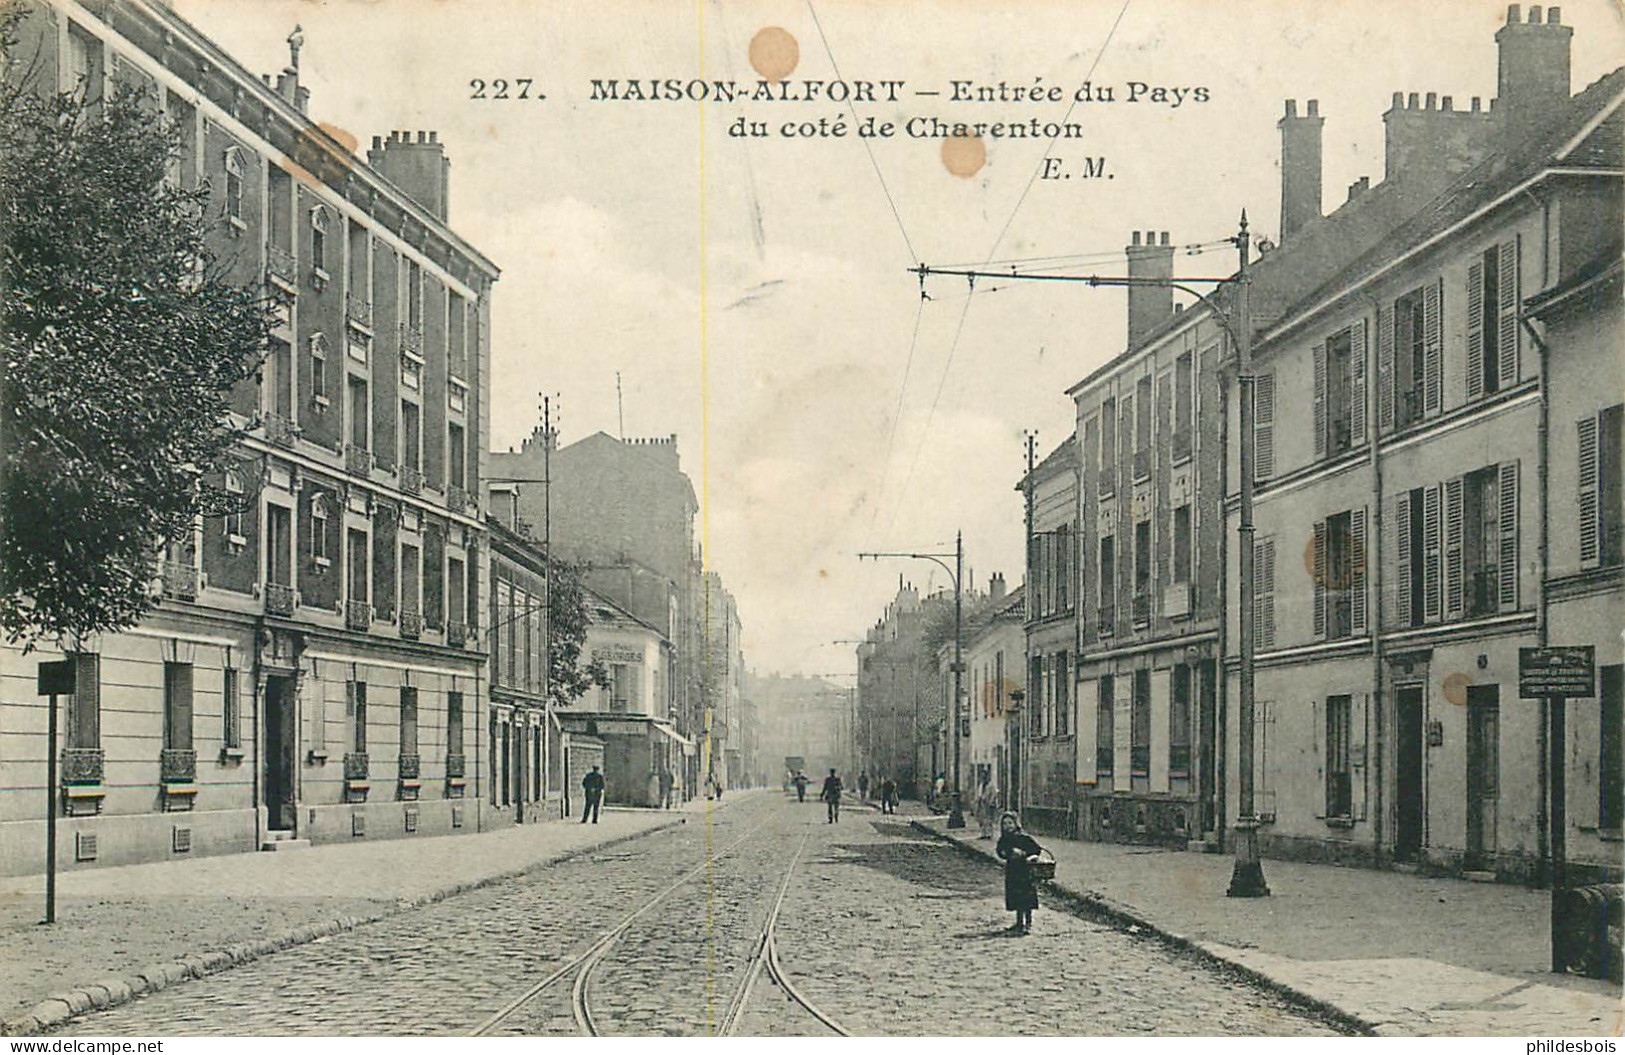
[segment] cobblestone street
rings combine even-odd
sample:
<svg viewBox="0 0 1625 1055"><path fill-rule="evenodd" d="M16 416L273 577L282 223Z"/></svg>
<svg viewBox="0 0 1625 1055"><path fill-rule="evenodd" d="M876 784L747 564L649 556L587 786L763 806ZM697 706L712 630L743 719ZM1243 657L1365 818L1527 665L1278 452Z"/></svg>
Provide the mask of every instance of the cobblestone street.
<svg viewBox="0 0 1625 1055"><path fill-rule="evenodd" d="M999 871L865 809L847 811L838 827L824 824L822 808L764 794L745 797L704 818L333 936L76 1021L75 1035L337 1035L574 1034L590 1027L607 1035L828 1035L832 1030L755 967L764 928L792 862L775 936L778 958L793 987L839 1026L853 1034L1325 1034L1333 1030L1270 994L1155 943L1044 905L1032 937L1007 938ZM754 977L748 999L737 1006L746 977Z"/></svg>

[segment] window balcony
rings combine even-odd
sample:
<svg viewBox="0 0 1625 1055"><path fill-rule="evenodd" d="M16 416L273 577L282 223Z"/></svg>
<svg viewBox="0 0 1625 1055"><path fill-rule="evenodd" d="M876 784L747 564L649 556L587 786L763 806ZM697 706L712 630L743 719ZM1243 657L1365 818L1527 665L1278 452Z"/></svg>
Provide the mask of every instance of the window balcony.
<svg viewBox="0 0 1625 1055"><path fill-rule="evenodd" d="M400 637L410 640L417 640L421 638L424 627L423 617L420 612L402 607L399 616Z"/></svg>
<svg viewBox="0 0 1625 1055"><path fill-rule="evenodd" d="M466 759L462 753L447 754L445 762L446 774L447 779L459 779L465 777L466 767Z"/></svg>
<svg viewBox="0 0 1625 1055"><path fill-rule="evenodd" d="M447 506L452 512L463 513L470 503L470 496L468 491L460 485L452 484L447 486Z"/></svg>
<svg viewBox="0 0 1625 1055"><path fill-rule="evenodd" d="M275 246L270 246L267 250L267 278L290 295L296 293L297 266L295 257L291 251Z"/></svg>
<svg viewBox="0 0 1625 1055"><path fill-rule="evenodd" d="M1345 418L1331 419L1327 424L1327 450L1329 455L1335 455L1343 453L1351 449L1352 443L1352 433L1350 422Z"/></svg>
<svg viewBox="0 0 1625 1055"><path fill-rule="evenodd" d="M416 753L401 753L398 760L398 775L400 780L415 780L419 778L421 766L421 756Z"/></svg>
<svg viewBox="0 0 1625 1055"><path fill-rule="evenodd" d="M366 477L370 475L373 465L373 458L371 453L366 447L352 443L346 443L344 449L345 456L346 472L352 475Z"/></svg>
<svg viewBox="0 0 1625 1055"><path fill-rule="evenodd" d="M1132 462L1133 478L1137 483L1148 479L1150 475L1150 450L1138 450L1133 453Z"/></svg>
<svg viewBox="0 0 1625 1055"><path fill-rule="evenodd" d="M424 332L421 325L415 326L402 321L399 328L401 351L421 359L423 354L424 338Z"/></svg>
<svg viewBox="0 0 1625 1055"><path fill-rule="evenodd" d="M464 647L468 641L468 627L465 622L453 620L448 622L446 627L447 645L456 648Z"/></svg>
<svg viewBox="0 0 1625 1055"><path fill-rule="evenodd" d="M196 751L191 749L173 749L167 748L160 751L161 781L166 784L175 783L193 783L196 779Z"/></svg>
<svg viewBox="0 0 1625 1055"><path fill-rule="evenodd" d="M344 779L351 781L361 781L368 779L369 769L369 758L367 752L346 752L344 756Z"/></svg>
<svg viewBox="0 0 1625 1055"><path fill-rule="evenodd" d="M195 600L198 595L201 576L198 569L190 565L163 560L160 564L161 591L164 597L186 600Z"/></svg>
<svg viewBox="0 0 1625 1055"><path fill-rule="evenodd" d="M1170 584L1164 587L1162 612L1167 618L1181 618L1190 616L1192 608L1192 589L1189 583L1181 582Z"/></svg>
<svg viewBox="0 0 1625 1055"><path fill-rule="evenodd" d="M288 417L274 412L263 412L260 417L260 424L267 442L281 447L292 448L298 429Z"/></svg>
<svg viewBox="0 0 1625 1055"><path fill-rule="evenodd" d="M369 630L372 620L373 612L372 605L366 601L350 600L345 603L345 617L346 627L351 630L364 631Z"/></svg>
<svg viewBox="0 0 1625 1055"><path fill-rule="evenodd" d="M60 772L62 783L66 785L97 785L102 783L104 778L105 754L103 750L98 748L76 748L70 747L62 750Z"/></svg>
<svg viewBox="0 0 1625 1055"><path fill-rule="evenodd" d="M347 293L345 302L346 314L346 320L349 325L370 335L372 331L373 319L373 306L371 301L365 297L354 293Z"/></svg>
<svg viewBox="0 0 1625 1055"><path fill-rule="evenodd" d="M1132 600L1132 613L1134 625L1139 628L1149 624L1151 613L1151 598L1149 592L1142 591L1135 594Z"/></svg>
<svg viewBox="0 0 1625 1055"><path fill-rule="evenodd" d="M268 614L282 616L292 616L296 602L296 592L292 586L274 583L267 583L264 587L265 610Z"/></svg>
<svg viewBox="0 0 1625 1055"><path fill-rule="evenodd" d="M421 495L423 488L423 481L421 471L418 467L409 465L402 465L399 472L401 489L408 494Z"/></svg>
<svg viewBox="0 0 1625 1055"><path fill-rule="evenodd" d="M1103 605L1098 609L1097 628L1100 637L1108 637L1113 635L1115 627L1115 607L1111 605Z"/></svg>

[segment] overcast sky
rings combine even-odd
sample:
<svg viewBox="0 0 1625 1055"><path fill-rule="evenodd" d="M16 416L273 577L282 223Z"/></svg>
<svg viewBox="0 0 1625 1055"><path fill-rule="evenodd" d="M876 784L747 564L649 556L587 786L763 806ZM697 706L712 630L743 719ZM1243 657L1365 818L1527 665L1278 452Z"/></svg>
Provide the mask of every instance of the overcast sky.
<svg viewBox="0 0 1625 1055"><path fill-rule="evenodd" d="M851 645L880 615L901 574L925 588L945 579L927 562L858 562L859 550L949 549L959 528L977 589L994 570L1021 579L1023 429L1038 430L1041 457L1069 434L1074 412L1064 390L1123 346L1124 293L1072 285L984 283L968 298L963 280L931 279L923 307L913 264L1102 254L1088 270L1118 274L1131 230L1168 230L1179 246L1227 237L1244 206L1258 235L1278 231L1278 120L1285 98L1318 98L1325 121L1325 209L1332 210L1361 175L1382 179L1382 115L1393 91L1452 94L1459 109L1495 94L1495 34L1507 9L1493 0L1211 3L1194 0L716 2L445 0L175 0L175 8L257 73L281 69L291 28L303 25L302 75L314 117L369 140L392 129L437 129L452 159L450 224L504 270L494 298L492 445L504 451L536 426L538 391L559 394L564 444L600 430L618 435L616 372L621 376L626 436L678 434L683 465L701 497L706 559L739 599L749 666L821 675L852 671ZM905 80L899 102L853 103L857 118L1080 122L1085 140L986 140L986 164L968 178L949 171L938 139L858 139L730 138L736 116L781 124L851 116L840 103L591 102L593 78L755 79L749 43L765 27L781 27L800 47L790 79ZM1563 23L1573 25L1573 91L1609 71L1625 51L1619 4L1590 0L1562 4ZM950 80L1028 87L1063 87L1063 103L952 104ZM1046 154L1074 167L1101 156L1112 179L1033 181ZM544 99L474 100L470 81L531 78ZM1127 102L1128 84L1207 90L1209 102ZM1180 274L1227 274L1234 250L1175 259ZM1112 104L1070 102L1084 80L1117 93Z"/></svg>

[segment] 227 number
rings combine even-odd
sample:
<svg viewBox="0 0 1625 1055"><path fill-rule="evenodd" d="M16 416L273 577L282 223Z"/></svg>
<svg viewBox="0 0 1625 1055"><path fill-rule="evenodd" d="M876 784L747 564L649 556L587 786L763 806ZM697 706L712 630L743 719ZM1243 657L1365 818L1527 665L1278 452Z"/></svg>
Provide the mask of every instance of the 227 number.
<svg viewBox="0 0 1625 1055"><path fill-rule="evenodd" d="M489 81L481 79L470 80L471 99L480 100L541 99L546 97L539 93L532 94L534 78L516 78L511 81L507 79L494 79Z"/></svg>

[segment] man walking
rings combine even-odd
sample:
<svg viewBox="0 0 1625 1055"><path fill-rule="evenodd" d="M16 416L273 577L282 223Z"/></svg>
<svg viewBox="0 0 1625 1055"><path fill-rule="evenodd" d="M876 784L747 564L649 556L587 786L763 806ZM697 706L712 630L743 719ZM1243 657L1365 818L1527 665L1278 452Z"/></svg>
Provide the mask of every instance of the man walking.
<svg viewBox="0 0 1625 1055"><path fill-rule="evenodd" d="M598 765L593 765L590 772L583 777L582 784L584 796L582 818L582 823L587 823L590 814L592 823L598 823L599 813L605 787L605 780Z"/></svg>
<svg viewBox="0 0 1625 1055"><path fill-rule="evenodd" d="M838 823L839 808L842 791L842 783L835 769L831 768L823 783L820 797L826 802L828 815L827 823Z"/></svg>
<svg viewBox="0 0 1625 1055"><path fill-rule="evenodd" d="M660 805L662 809L670 809L672 805L672 800L674 784L674 774L669 766L663 766L658 776L659 782Z"/></svg>
<svg viewBox="0 0 1625 1055"><path fill-rule="evenodd" d="M858 780L860 796L860 802L867 800L869 789L869 780L867 772L861 774Z"/></svg>

